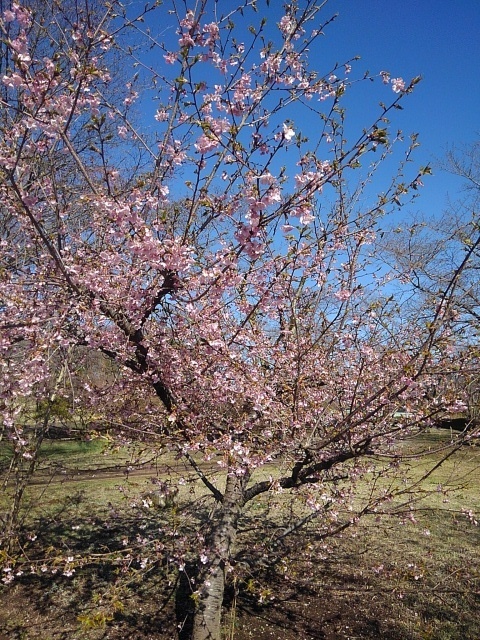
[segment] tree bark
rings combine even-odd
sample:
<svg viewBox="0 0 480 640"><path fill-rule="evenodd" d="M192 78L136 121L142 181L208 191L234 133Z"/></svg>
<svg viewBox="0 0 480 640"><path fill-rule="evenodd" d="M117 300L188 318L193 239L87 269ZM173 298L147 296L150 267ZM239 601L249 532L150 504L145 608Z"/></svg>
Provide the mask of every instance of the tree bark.
<svg viewBox="0 0 480 640"><path fill-rule="evenodd" d="M199 595L194 616L192 640L221 640L221 620L225 583L225 572L227 563L231 557L236 538L239 517L244 505L244 491L248 478L235 476L232 472L228 474L221 510L220 517L214 528L212 536L212 545L209 551L210 556L203 573L199 590Z"/></svg>

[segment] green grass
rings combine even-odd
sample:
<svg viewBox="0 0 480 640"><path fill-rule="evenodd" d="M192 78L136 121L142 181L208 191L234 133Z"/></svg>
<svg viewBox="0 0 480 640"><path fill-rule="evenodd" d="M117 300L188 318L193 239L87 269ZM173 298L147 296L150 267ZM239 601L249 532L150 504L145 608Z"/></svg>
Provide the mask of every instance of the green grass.
<svg viewBox="0 0 480 640"><path fill-rule="evenodd" d="M83 471L104 471L109 469L113 470L131 465L138 466L148 462L147 455L141 451L139 447L116 447L111 440L105 437L98 437L90 440L77 440L73 439L57 440L51 440L47 439L42 442L36 467L36 476L42 478L47 475L59 473L60 471L72 474ZM10 443L0 443L0 469L7 469L13 453Z"/></svg>
<svg viewBox="0 0 480 640"><path fill-rule="evenodd" d="M470 523L466 510L480 515L480 447L464 447L425 480L424 502L419 502L413 519L382 514L368 516L336 538L323 540L318 537L319 523L314 521L252 565L238 565L235 572L236 595L226 623L235 640L274 638L288 640L300 637L317 640L320 628L328 640L378 639L393 640L477 640L480 636L480 557L480 527ZM15 588L0 590L0 636L33 640L95 640L103 637L169 640L176 637L173 592L176 577L170 562L183 533L194 537L209 514L202 486L179 465L174 472L187 478L180 497L180 509L157 511L142 508L142 496L152 488L150 479L158 470L150 466L127 476L124 466L140 452L110 449L100 439L89 442L47 441L42 449L40 483L28 487L23 508L25 526L24 549L31 559L75 557L76 573L72 579L50 576L22 577ZM277 494L269 502L264 498L251 504L242 522L240 542L251 552L261 537L275 529L277 517L285 514L289 503L288 494ZM429 457L409 462L410 483L416 481L439 456L433 452L448 437L448 433L433 432L408 446L432 448ZM139 540L150 537L156 542L146 545L156 560L143 570L135 559ZM176 462L169 456L158 461L160 478ZM35 629L28 627L23 617L26 606L35 611ZM8 504L10 487L0 495L0 510ZM359 503L369 490L366 483L359 488ZM195 502L191 510L182 510L186 501ZM81 558L90 554L92 560L83 567ZM27 538L34 530L39 536L33 543ZM126 553L132 556L131 564L123 565ZM101 620L107 631L94 626ZM98 470L118 468L115 473ZM173 528L178 534L166 534ZM52 627L51 619L60 621Z"/></svg>
<svg viewBox="0 0 480 640"><path fill-rule="evenodd" d="M387 640L477 640L480 636L480 556L480 527L471 522L467 513L470 509L480 522L480 447L463 447L423 482L423 499L415 503L415 510L411 514L406 510L402 517L393 514L401 501L396 499L386 504L379 514L365 516L358 524L332 539L318 540L316 521L308 525L303 537L293 537L285 541L285 560L255 576L252 588L256 598L266 587L272 600L269 605L278 615L270 616L272 623L252 626L251 618L240 616L240 625L246 637L260 633L280 638L291 638L282 634L282 620L298 617L297 632L316 625L302 609L302 601L323 610L316 622L329 638L382 638ZM432 453L423 458L409 461L409 483L415 483L439 458L438 447L448 439L449 433L433 432L408 446L413 450L431 448ZM286 584L300 596L296 604L286 604L282 597ZM369 490L368 483L359 487L357 506L361 506ZM282 497L276 501L277 509L282 509Z"/></svg>
<svg viewBox="0 0 480 640"><path fill-rule="evenodd" d="M53 462L70 458L77 458L83 462L90 460L92 457L96 459L105 452L105 444L100 438L88 441L66 440L56 440L44 441L41 448L40 455L40 459L47 459Z"/></svg>

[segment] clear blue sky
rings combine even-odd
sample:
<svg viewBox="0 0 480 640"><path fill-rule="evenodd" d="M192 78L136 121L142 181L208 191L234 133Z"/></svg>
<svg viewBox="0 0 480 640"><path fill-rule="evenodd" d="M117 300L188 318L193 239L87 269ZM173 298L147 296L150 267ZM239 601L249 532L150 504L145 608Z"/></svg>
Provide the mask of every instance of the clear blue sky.
<svg viewBox="0 0 480 640"><path fill-rule="evenodd" d="M424 162L434 162L443 157L448 146L471 143L480 137L480 0L331 0L327 6L340 13L336 23L332 25L327 43L343 54L351 53L362 56L358 64L373 72L379 70L379 66L406 79L421 74L423 79L414 92L404 103L405 109L398 118L404 132L415 131L419 133L422 146L417 155ZM415 203L417 208L426 207L429 211L444 206L447 192L454 198L459 183L435 167L435 176L427 181L423 196Z"/></svg>
<svg viewBox="0 0 480 640"><path fill-rule="evenodd" d="M419 75L423 78L413 94L403 101L404 111L395 113L394 123L406 133L418 132L421 145L414 158L421 164L433 164L434 176L426 179L421 197L415 201L414 209L436 214L446 206L447 198L456 199L461 182L440 169L439 164L445 156L446 150L453 145L460 147L480 138L480 0L329 0L323 12L322 16L338 13L338 17L325 31L325 36L311 64L321 72L325 70L322 62L343 61L357 54L362 59L355 64L356 74L368 70L373 74L383 70L389 71L393 77L401 76L407 81ZM365 96L366 103L359 108L358 123L360 127L368 123L364 116L369 100L374 106L377 92ZM280 0L271 0L272 18L282 15L284 3ZM236 6L235 0L226 0L225 5Z"/></svg>
<svg viewBox="0 0 480 640"><path fill-rule="evenodd" d="M329 0L321 15L325 19L336 13L338 17L325 31L325 38L321 39L311 55L311 65L322 74L328 71L333 61L343 62L349 58L358 55L361 59L354 68L353 76L358 76L368 69L373 75L384 69L395 77L402 76L407 82L414 76L421 75L423 79L414 92L403 101L404 111L395 113L394 125L406 133L419 132L421 147L414 156L418 165L432 164L435 176L427 179L422 195L413 206L415 210L423 210L428 213L438 213L445 208L448 194L454 200L461 183L440 169L438 163L444 158L447 148L473 142L480 137L480 0ZM360 90L361 101L355 104L353 121L360 128L372 124L368 110L377 105L379 100L387 101L395 95L391 93L370 92L368 86ZM270 0L270 7L266 16L271 30L283 14L283 0ZM170 27L164 4L159 10L162 24L154 25L167 39L175 37L175 22ZM226 13L239 5L241 0L218 0L219 11ZM195 0L186 0L188 7L195 7ZM236 33L237 40L242 40L242 33ZM255 17L250 13L249 21ZM259 11L257 18L263 17Z"/></svg>

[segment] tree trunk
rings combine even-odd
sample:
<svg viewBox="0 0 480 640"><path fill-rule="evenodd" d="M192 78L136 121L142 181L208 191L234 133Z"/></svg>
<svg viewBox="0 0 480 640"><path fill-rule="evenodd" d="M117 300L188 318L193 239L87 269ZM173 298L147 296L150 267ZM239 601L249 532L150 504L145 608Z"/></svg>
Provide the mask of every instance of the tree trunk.
<svg viewBox="0 0 480 640"><path fill-rule="evenodd" d="M244 505L244 491L248 478L244 477L238 477L233 474L228 474L227 481L219 520L215 526L212 537L213 542L209 552L210 556L201 579L202 581L199 587L199 595L194 616L192 640L221 640L221 618L225 584L225 575L226 563L230 560L237 533L238 520Z"/></svg>

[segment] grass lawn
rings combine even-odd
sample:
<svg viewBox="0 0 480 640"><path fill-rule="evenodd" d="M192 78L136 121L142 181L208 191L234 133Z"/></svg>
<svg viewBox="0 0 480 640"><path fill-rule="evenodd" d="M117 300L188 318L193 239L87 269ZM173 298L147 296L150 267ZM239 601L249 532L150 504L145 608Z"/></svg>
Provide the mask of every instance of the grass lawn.
<svg viewBox="0 0 480 640"><path fill-rule="evenodd" d="M145 452L106 448L101 441L86 442L46 442L38 476L25 494L23 546L35 566L48 565L46 572L31 576L27 569L8 586L0 587L0 640L95 640L100 639L171 640L177 636L177 620L181 618L181 603L175 601L178 574L172 561L181 544L181 531L194 535L201 524L194 514L206 513L204 493L182 465L171 457L150 460ZM272 554L257 563L240 565L226 592L225 639L328 640L384 639L389 640L477 640L480 636L480 527L469 521L468 510L480 514L480 447L471 446L456 453L426 481L426 487L435 489L411 517L396 518L381 514L367 516L334 539L322 540L313 521L293 536L285 538ZM178 507L155 511L142 502L152 487L151 477L164 475L167 467L186 480ZM267 512L265 504L253 503L242 521L240 539L247 548L253 547ZM433 432L424 443L434 450L447 434ZM134 558L144 539L150 559L143 564ZM420 477L428 461L411 461L412 477ZM8 485L0 496L0 511L7 506L12 487ZM283 496L277 497L270 513L286 508ZM191 511L182 507L187 499L196 506ZM90 562L81 561L88 553ZM51 566L59 568L53 576Z"/></svg>

